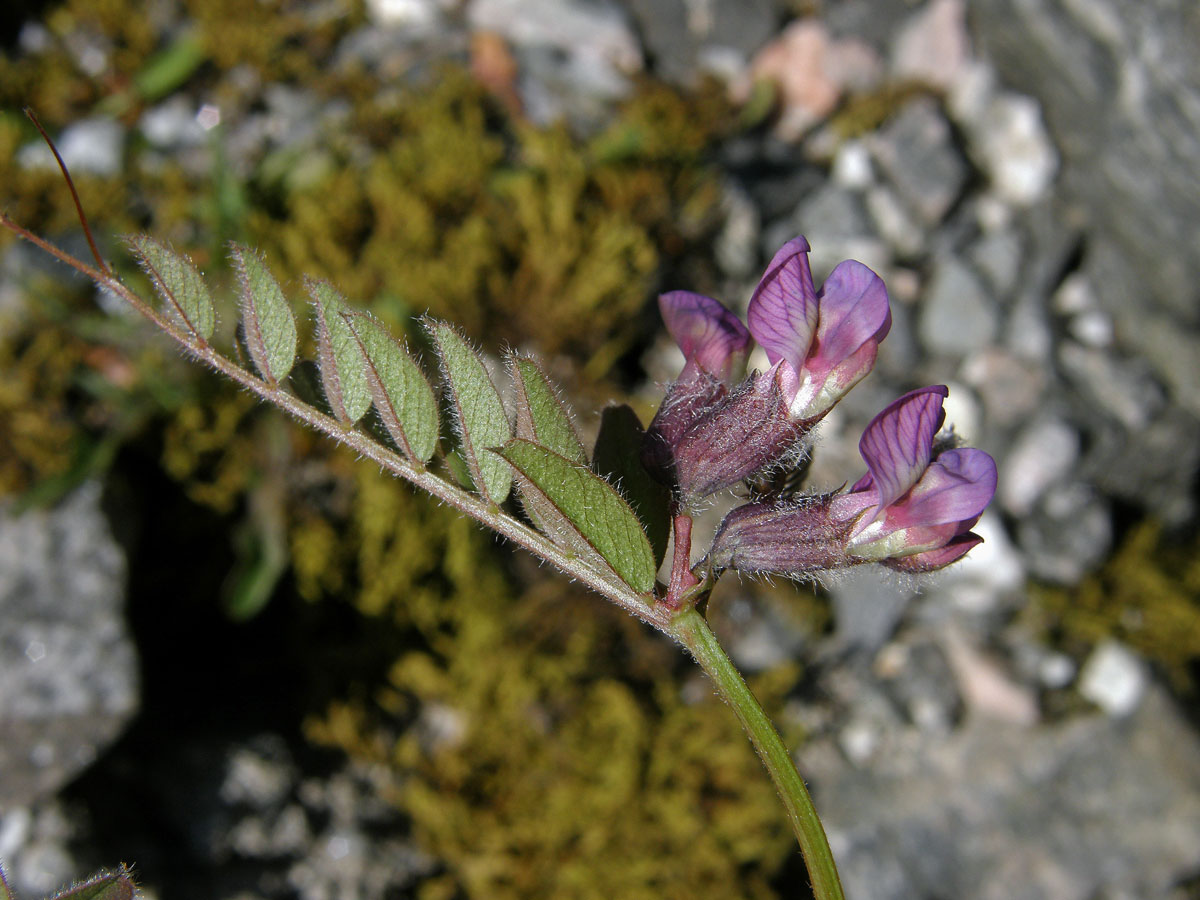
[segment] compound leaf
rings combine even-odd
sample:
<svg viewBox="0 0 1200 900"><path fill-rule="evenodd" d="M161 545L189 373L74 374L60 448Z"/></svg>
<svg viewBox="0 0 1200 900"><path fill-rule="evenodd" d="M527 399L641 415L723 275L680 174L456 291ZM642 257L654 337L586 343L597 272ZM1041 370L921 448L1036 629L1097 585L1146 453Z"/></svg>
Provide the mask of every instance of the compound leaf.
<svg viewBox="0 0 1200 900"><path fill-rule="evenodd" d="M645 433L636 414L627 404L608 406L602 411L601 422L593 453L593 467L597 473L619 486L641 521L652 546L656 562L661 563L666 551L670 528L670 490L653 478L642 463L640 453Z"/></svg>
<svg viewBox="0 0 1200 900"><path fill-rule="evenodd" d="M53 895L52 900L134 900L136 887L128 869L123 864L114 872L101 872Z"/></svg>

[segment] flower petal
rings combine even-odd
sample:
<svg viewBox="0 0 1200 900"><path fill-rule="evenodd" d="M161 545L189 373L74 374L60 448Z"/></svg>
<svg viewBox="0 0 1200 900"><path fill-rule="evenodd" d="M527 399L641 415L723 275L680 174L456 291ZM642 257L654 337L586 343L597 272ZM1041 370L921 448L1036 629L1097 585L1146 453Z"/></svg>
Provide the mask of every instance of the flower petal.
<svg viewBox="0 0 1200 900"><path fill-rule="evenodd" d="M893 521L901 527L932 526L953 523L964 523L969 528L976 521L993 497L997 482L996 464L989 454L974 447L944 451L931 463L909 497L889 511L889 525Z"/></svg>
<svg viewBox="0 0 1200 900"><path fill-rule="evenodd" d="M829 371L858 352L865 343L872 341L877 345L890 330L891 320L887 291L882 279L866 266L854 260L847 260L837 265L823 286L819 302L819 320L814 345L810 348L808 367L815 371Z"/></svg>
<svg viewBox="0 0 1200 900"><path fill-rule="evenodd" d="M966 532L955 537L941 547L908 556L881 560L883 565L896 570L915 574L933 571L944 567L958 560L974 547L983 542L983 538L972 532Z"/></svg>
<svg viewBox="0 0 1200 900"><path fill-rule="evenodd" d="M786 243L775 255L751 298L747 314L750 332L766 352L770 362L774 364L783 359L799 372L808 353L818 322L818 303L807 255L811 247L802 235Z"/></svg>
<svg viewBox="0 0 1200 900"><path fill-rule="evenodd" d="M703 295L683 290L678 290L659 295L660 310L668 331L679 346L688 362L722 380L726 380L731 376L737 355L746 351L750 343L750 333L738 318L718 301Z"/></svg>
<svg viewBox="0 0 1200 900"><path fill-rule="evenodd" d="M948 388L941 384L909 392L888 406L867 426L859 443L860 453L866 462L875 486L880 492L879 508L887 507L906 493L920 480L931 460L933 438L944 420L942 401L948 394Z"/></svg>

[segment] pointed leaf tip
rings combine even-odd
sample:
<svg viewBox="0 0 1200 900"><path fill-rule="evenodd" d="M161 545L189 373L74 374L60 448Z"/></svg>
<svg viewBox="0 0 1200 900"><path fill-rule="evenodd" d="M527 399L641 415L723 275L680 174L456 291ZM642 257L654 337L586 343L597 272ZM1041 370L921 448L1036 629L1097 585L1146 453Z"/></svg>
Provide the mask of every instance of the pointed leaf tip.
<svg viewBox="0 0 1200 900"><path fill-rule="evenodd" d="M122 864L116 871L110 872L102 871L53 895L52 900L133 900L136 892L136 886L128 868Z"/></svg>
<svg viewBox="0 0 1200 900"><path fill-rule="evenodd" d="M297 341L297 329L291 309L278 284L259 255L244 245L232 244L231 255L240 280L240 298L247 346L256 368L266 380L277 383L285 379L294 365Z"/></svg>
<svg viewBox="0 0 1200 900"><path fill-rule="evenodd" d="M563 533L550 535L576 550L601 572L608 570L625 585L639 594L648 594L653 590L657 568L650 544L635 513L612 485L589 469L532 442L517 438L494 451L505 458L556 515L556 527L563 529Z"/></svg>
<svg viewBox="0 0 1200 900"><path fill-rule="evenodd" d="M350 328L367 361L366 375L373 402L385 426L403 453L413 462L424 463L431 458L437 446L439 426L437 403L431 387L420 368L396 338L377 320L368 314L359 312L342 312L342 318Z"/></svg>
<svg viewBox="0 0 1200 900"><path fill-rule="evenodd" d="M529 440L553 451L578 464L587 465L587 455L573 423L570 412L537 362L529 357L514 356L510 361L516 393L516 436Z"/></svg>
<svg viewBox="0 0 1200 900"><path fill-rule="evenodd" d="M504 460L486 452L486 448L501 446L512 436L512 429L501 397L480 356L455 329L445 322L430 319L422 323L435 343L457 422L464 457L475 485L493 503L500 505L509 494L512 478L511 468Z"/></svg>
<svg viewBox="0 0 1200 900"><path fill-rule="evenodd" d="M341 316L348 309L341 294L328 282L306 278L305 285L312 300L316 316L318 362L324 393L334 417L348 426L361 419L371 405L371 394L367 379L367 363L360 346L349 325Z"/></svg>
<svg viewBox="0 0 1200 900"><path fill-rule="evenodd" d="M208 288L199 272L187 257L146 235L137 235L128 239L128 244L169 309L181 320L186 328L204 340L210 339L215 328L215 310Z"/></svg>

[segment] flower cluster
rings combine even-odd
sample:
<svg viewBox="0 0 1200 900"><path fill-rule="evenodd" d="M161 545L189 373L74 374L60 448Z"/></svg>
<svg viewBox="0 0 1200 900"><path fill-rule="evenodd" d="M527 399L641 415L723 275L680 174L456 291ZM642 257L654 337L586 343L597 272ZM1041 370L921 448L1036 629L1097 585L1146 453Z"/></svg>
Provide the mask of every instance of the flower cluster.
<svg viewBox="0 0 1200 900"><path fill-rule="evenodd" d="M652 473L673 488L677 514L689 514L702 499L782 462L839 400L870 371L891 323L887 292L881 279L863 264L847 260L836 267L820 290L815 289L809 265L807 240L797 236L776 254L751 298L746 326L716 300L683 290L662 295L659 304L668 329L681 348L687 362L647 432L642 458ZM934 440L944 421L944 385L911 391L888 406L866 427L859 445L868 472L849 489L826 495L754 500L734 509L721 524L707 560L711 568L798 576L872 561L909 572L933 571L955 561L982 540L970 531L995 493L996 467L990 455L978 449L941 447ZM765 350L771 368L741 378L752 338Z"/></svg>

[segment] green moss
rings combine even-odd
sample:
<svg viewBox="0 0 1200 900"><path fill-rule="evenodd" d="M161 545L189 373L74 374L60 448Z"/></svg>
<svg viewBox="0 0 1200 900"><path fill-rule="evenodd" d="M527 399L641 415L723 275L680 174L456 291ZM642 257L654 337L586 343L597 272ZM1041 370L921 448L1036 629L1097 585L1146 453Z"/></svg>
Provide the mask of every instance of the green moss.
<svg viewBox="0 0 1200 900"><path fill-rule="evenodd" d="M429 650L412 651L397 661L376 709L337 704L321 722L310 723L311 736L392 768L394 797L409 816L422 847L445 863L447 873L421 887L421 897L522 898L718 898L774 896L768 883L795 847L769 782L730 712L715 699L708 684L690 674L678 650L626 624L594 598L581 598L560 585L513 598L509 589L493 595L465 583L440 601L461 613L440 623ZM794 671L757 688L771 706L795 681ZM417 721L395 740L386 724L396 719Z"/></svg>
<svg viewBox="0 0 1200 900"><path fill-rule="evenodd" d="M284 214L280 219L261 210L251 218L255 242L276 250L288 268L336 278L349 296L365 302L390 298L395 312L429 313L452 320L477 339L535 347L545 354L567 353L587 360L592 377L602 377L637 335L637 322L662 261L663 242L677 253L714 223L718 197L716 182L702 163L702 153L717 131L715 113L688 118L689 100L656 87L632 102L615 125L587 144L562 127L536 129L510 119L467 74L448 68L432 84L401 93L389 108L376 103L357 112L356 126L335 150L336 163L310 183L292 186L282 199ZM365 145L373 148L369 163L355 162Z"/></svg>
<svg viewBox="0 0 1200 900"><path fill-rule="evenodd" d="M1067 649L1080 655L1105 638L1118 638L1138 650L1144 656L1160 665L1177 689L1192 697L1197 693L1197 664L1200 660L1200 535L1182 541L1168 539L1159 524L1148 520L1133 528L1103 568L1074 589L1042 588L1036 591L1034 611L1041 629Z"/></svg>
<svg viewBox="0 0 1200 900"><path fill-rule="evenodd" d="M0 380L0 440L0 494L9 495L25 489L37 482L63 475L70 467L79 426L73 414L68 395L84 349L78 342L64 340L62 333L47 331L26 341L0 341L0 370L5 374ZM49 402L32 404L29 397L43 393Z"/></svg>

